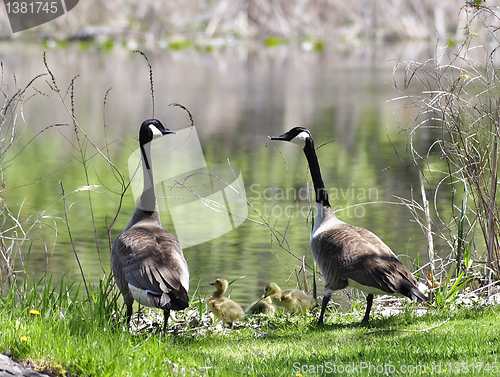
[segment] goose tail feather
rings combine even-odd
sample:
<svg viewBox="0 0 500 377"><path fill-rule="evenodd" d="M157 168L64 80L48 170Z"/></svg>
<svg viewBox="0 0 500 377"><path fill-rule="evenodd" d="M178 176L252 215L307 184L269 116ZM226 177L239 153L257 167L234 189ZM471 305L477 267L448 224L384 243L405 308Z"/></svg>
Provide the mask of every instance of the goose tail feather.
<svg viewBox="0 0 500 377"><path fill-rule="evenodd" d="M407 297L414 301L421 303L424 302L428 302L429 300L417 287L413 285L408 282L406 282L402 284L401 289L401 294L402 294Z"/></svg>

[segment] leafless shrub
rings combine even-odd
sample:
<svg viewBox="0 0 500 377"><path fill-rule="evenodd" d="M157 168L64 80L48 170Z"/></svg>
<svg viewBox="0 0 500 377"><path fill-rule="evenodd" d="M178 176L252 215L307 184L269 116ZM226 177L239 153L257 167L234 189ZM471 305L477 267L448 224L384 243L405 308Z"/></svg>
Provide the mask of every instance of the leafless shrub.
<svg viewBox="0 0 500 377"><path fill-rule="evenodd" d="M4 104L0 111L0 177L2 186L0 189L0 289L10 289L18 274L24 274L27 270L26 262L29 257L33 240L37 239L45 250L46 258L45 272L49 278L48 263L49 255L55 246L59 232L67 229L69 236L88 296L90 293L72 236L70 225L71 214L65 201L70 197L86 191L89 214L91 219L97 254L104 274L106 275L98 239L98 226L94 217L92 195L96 193L110 197L119 196L116 218L120 210L124 194L129 184L108 157L107 145L100 149L80 125L75 114L75 76L65 89L61 89L57 79L49 67L45 53L43 59L47 73L36 76L23 88L17 89L15 76L10 86L4 81L3 64L0 83L0 92L4 98ZM70 144L75 150L74 157L81 166L85 182L72 182L64 186L71 187L66 193L63 188L63 182L59 182L63 195L40 213L24 214L22 203L16 214L12 212L4 196L14 189L4 182L3 172L14 164L16 159L39 135L56 127L69 127L69 124L54 124L46 127L27 142L23 141L23 147L12 148L20 139L22 132L31 125L26 123L24 115L24 104L35 96L42 96L49 101L55 101L55 106L63 106L67 113L75 135L75 141ZM107 163L120 188L120 189L105 187L88 174L93 171L90 162L92 158L101 158ZM53 245L48 245L47 232L53 233ZM46 178L43 177L36 181L27 184L35 186ZM107 229L110 236L114 220ZM43 82L37 79L43 76L49 77ZM54 210L64 214L63 216L54 214ZM36 80L39 85L35 88L33 84ZM38 273L44 272L37 265ZM61 227L61 222L66 225ZM20 260L21 266L17 265Z"/></svg>
<svg viewBox="0 0 500 377"><path fill-rule="evenodd" d="M452 267L448 262L441 265L441 272L455 268L457 274L471 266L467 261L473 254L478 266L485 267L483 274L490 282L493 274L500 274L499 253L499 214L497 202L499 137L500 129L500 75L497 68L498 58L498 27L500 16L497 10L479 5L470 5L463 9L467 19L465 40L461 45L436 49L436 57L423 62L401 61L395 67L395 87L402 95L396 99L405 101L404 109L412 108L416 110L414 122L407 130L410 156L423 175L428 189L432 192L433 212L432 226L424 208L414 199L405 201L426 233L432 228L433 236L443 239L449 247L449 256L444 259L455 261ZM474 238L477 230L481 233L484 247ZM431 269L436 261L430 252ZM428 248L433 248L431 236Z"/></svg>
<svg viewBox="0 0 500 377"><path fill-rule="evenodd" d="M38 75L23 88L17 89L16 80L14 75L14 88L10 88L8 84L4 81L4 73L3 64L0 62L0 93L4 100L3 106L0 110L0 178L1 184L0 193L0 253L1 257L0 266L0 294L4 285L10 286L13 282L15 273L14 268L14 261L20 253L21 247L27 239L25 225L18 220L19 214L12 213L8 207L1 194L7 188L3 179L5 166L9 162L6 158L11 147L17 140L19 136L18 134L17 123L22 123L23 104L30 99L33 93L29 91L34 81L43 75ZM13 95L9 92L13 90Z"/></svg>

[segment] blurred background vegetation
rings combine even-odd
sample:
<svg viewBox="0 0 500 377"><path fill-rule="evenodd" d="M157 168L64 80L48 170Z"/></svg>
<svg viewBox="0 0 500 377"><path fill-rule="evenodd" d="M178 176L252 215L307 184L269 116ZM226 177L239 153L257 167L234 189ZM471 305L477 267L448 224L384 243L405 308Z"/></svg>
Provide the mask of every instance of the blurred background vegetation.
<svg viewBox="0 0 500 377"><path fill-rule="evenodd" d="M443 40L461 33L466 15L459 11L466 2L462 0L435 1L429 0L369 0L347 1L319 0L198 0L194 1L176 0L80 0L79 4L65 16L31 29L27 32L12 34L6 12L0 12L0 37L7 39L60 39L64 40L100 38L114 40L171 41L177 38L202 39L224 38L228 40L280 38L335 38L338 42L360 39L372 39L390 41L405 39L434 39L437 33Z"/></svg>

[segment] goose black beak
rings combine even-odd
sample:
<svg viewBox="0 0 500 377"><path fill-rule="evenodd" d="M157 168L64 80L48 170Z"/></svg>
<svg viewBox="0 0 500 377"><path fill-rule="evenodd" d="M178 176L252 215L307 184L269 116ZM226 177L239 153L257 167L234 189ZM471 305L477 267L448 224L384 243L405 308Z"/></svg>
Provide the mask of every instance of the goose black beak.
<svg viewBox="0 0 500 377"><path fill-rule="evenodd" d="M167 128L165 128L161 131L162 135L171 134L176 134L176 132Z"/></svg>
<svg viewBox="0 0 500 377"><path fill-rule="evenodd" d="M284 134L282 134L278 136L269 136L267 137L271 140L278 140L287 141L287 138L285 137L286 133Z"/></svg>
<svg viewBox="0 0 500 377"><path fill-rule="evenodd" d="M211 282L208 284L213 286L215 283L216 282Z"/></svg>

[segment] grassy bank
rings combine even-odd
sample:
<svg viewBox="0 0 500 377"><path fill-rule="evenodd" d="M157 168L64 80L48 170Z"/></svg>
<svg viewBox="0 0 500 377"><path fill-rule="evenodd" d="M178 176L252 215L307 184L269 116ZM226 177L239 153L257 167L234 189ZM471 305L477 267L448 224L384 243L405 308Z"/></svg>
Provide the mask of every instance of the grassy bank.
<svg viewBox="0 0 500 377"><path fill-rule="evenodd" d="M40 282L33 284L25 281L2 301L0 312L0 351L40 370L50 370L54 375L77 376L161 376L177 374L219 376L247 375L285 376L345 374L353 368L356 375L367 375L371 372L399 375L447 375L468 374L481 368L482 375L494 375L499 365L500 305L476 305L473 300L464 300L468 306L458 304L427 308L424 315L417 315L418 306L402 301L399 314L387 317L374 313L368 326L349 326L351 322L360 320L364 308L343 314L331 309L324 328L317 327L317 309L305 315L291 315L283 313L273 317L263 316L246 317L231 329L214 322L202 300L193 299L191 307L184 312L174 313L170 320L170 332L159 336L155 318L145 314L141 315L139 330L133 323L131 332L125 330L121 314L116 315L116 311L121 309L113 291L109 291L109 285L103 283L93 291L92 302L78 301L74 288L62 284L55 288Z"/></svg>

